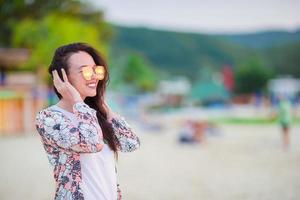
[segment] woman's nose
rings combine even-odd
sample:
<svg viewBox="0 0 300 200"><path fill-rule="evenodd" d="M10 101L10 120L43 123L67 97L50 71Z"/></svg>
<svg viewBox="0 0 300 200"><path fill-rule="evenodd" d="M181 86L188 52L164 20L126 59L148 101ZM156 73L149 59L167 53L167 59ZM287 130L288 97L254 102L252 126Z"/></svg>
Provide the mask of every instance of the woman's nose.
<svg viewBox="0 0 300 200"><path fill-rule="evenodd" d="M91 79L93 79L93 80L97 78L96 73L93 71Z"/></svg>

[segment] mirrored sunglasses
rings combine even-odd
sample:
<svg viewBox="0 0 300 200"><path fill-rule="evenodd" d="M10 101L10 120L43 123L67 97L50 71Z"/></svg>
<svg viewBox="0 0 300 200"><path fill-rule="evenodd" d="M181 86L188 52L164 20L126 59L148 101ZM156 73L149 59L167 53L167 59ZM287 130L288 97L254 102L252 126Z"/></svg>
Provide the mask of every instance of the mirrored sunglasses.
<svg viewBox="0 0 300 200"><path fill-rule="evenodd" d="M85 80L91 80L93 75L94 72L94 74L96 79L101 80L103 80L105 76L105 71L104 66L87 66L89 65L85 66L81 68L82 72L82 74Z"/></svg>

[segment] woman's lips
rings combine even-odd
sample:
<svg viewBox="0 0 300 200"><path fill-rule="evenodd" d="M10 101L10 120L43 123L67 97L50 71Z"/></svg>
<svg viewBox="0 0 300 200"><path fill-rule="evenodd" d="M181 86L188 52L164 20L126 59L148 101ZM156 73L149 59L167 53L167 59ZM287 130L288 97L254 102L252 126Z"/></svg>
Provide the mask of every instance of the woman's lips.
<svg viewBox="0 0 300 200"><path fill-rule="evenodd" d="M87 84L88 87L94 89L95 89L97 85L96 82L92 82L92 83Z"/></svg>

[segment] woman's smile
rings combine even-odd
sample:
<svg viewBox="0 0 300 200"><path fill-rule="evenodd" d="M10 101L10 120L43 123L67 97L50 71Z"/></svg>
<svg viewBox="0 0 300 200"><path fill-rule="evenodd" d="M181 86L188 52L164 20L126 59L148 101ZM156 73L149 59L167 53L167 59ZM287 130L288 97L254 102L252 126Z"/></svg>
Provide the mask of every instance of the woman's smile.
<svg viewBox="0 0 300 200"><path fill-rule="evenodd" d="M97 85L97 81L94 81L89 83L88 82L87 86L92 89L96 89Z"/></svg>

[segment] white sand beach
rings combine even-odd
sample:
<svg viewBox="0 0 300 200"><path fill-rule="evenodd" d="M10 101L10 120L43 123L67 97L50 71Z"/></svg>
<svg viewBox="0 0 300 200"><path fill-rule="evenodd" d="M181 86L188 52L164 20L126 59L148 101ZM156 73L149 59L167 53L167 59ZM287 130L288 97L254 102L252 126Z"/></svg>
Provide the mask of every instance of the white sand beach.
<svg viewBox="0 0 300 200"><path fill-rule="evenodd" d="M121 153L119 156L118 169L120 186L123 192L123 199L128 200L238 200L296 200L300 199L300 126L293 126L291 133L291 148L287 151L282 150L280 133L277 125L220 125L221 136L208 138L207 145L180 145L177 141L178 127L170 122L163 130L156 132L144 130L132 123L132 126L141 139L141 148L133 153ZM22 137L0 137L0 159L5 162L0 163L0 200L46 200L53 199L54 189L54 182L51 169L38 136L34 133Z"/></svg>

